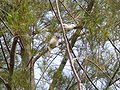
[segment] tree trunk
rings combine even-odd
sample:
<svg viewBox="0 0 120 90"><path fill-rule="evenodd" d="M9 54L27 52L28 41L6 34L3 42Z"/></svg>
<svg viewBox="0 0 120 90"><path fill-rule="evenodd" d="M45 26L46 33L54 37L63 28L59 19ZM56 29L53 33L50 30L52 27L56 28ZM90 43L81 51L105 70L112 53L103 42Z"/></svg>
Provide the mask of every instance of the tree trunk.
<svg viewBox="0 0 120 90"><path fill-rule="evenodd" d="M24 75L23 80L26 80L26 84L24 88L24 90L34 90L35 85L34 76L34 69L33 65L32 68L30 64L32 63L30 63L29 62L31 59L32 54L31 53L31 39L29 35L27 34L21 37L21 39L22 43L24 48L21 50L22 62L22 68L24 72L24 73L23 77ZM28 62L29 64L28 66Z"/></svg>

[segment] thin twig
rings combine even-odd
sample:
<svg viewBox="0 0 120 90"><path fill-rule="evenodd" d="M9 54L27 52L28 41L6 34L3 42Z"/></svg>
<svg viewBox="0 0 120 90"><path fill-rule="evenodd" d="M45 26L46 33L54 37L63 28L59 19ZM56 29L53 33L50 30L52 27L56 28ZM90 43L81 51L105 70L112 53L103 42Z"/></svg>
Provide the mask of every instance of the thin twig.
<svg viewBox="0 0 120 90"><path fill-rule="evenodd" d="M65 89L65 90L69 90L71 84L74 79L74 77L72 77L72 78Z"/></svg>
<svg viewBox="0 0 120 90"><path fill-rule="evenodd" d="M0 39L0 43L2 51L5 61L7 65L7 67L8 71L10 67L9 66L5 53L3 49L3 47Z"/></svg>
<svg viewBox="0 0 120 90"><path fill-rule="evenodd" d="M5 43L7 49L10 55L10 50L7 43L6 39L4 35L2 35Z"/></svg>
<svg viewBox="0 0 120 90"><path fill-rule="evenodd" d="M105 76L111 80L111 77L104 72L102 68L99 67L101 66L99 66L91 60L87 59L86 61L88 61L97 67L98 67L98 69L102 71L102 74L103 72Z"/></svg>
<svg viewBox="0 0 120 90"><path fill-rule="evenodd" d="M81 69L82 69L86 76L88 80L89 80L96 90L98 90L98 89L92 81L85 70L84 69L83 67L79 62L77 58L76 61ZM74 53L72 54L76 55ZM77 56L75 56L75 57L76 57Z"/></svg>
<svg viewBox="0 0 120 90"><path fill-rule="evenodd" d="M91 17L91 16L88 11L83 8L79 3L77 0L74 0L80 7L83 11L85 11L86 14ZM90 9L90 8L89 7L89 9Z"/></svg>
<svg viewBox="0 0 120 90"><path fill-rule="evenodd" d="M14 34L13 30L11 30L11 28L5 23L1 17L0 18L0 19L5 27L6 27L9 32L10 32L11 36L14 36L15 32ZM20 43L18 40L18 42L21 47L21 48L25 49L24 48L23 44L20 37L19 35Z"/></svg>
<svg viewBox="0 0 120 90"><path fill-rule="evenodd" d="M7 89L8 90L12 90L9 84L8 85L8 81L7 83L6 81L1 75L0 77L0 81L3 82Z"/></svg>
<svg viewBox="0 0 120 90"><path fill-rule="evenodd" d="M49 0L51 6L53 11L55 14L56 18L59 22L60 24L60 21L57 15L57 14L54 9L52 4L51 0Z"/></svg>
<svg viewBox="0 0 120 90"><path fill-rule="evenodd" d="M110 42L115 49L120 53L120 50L113 44L112 40L108 37L107 37Z"/></svg>
<svg viewBox="0 0 120 90"><path fill-rule="evenodd" d="M14 35L12 31L3 20L0 16L0 19L4 25L9 31L12 36Z"/></svg>
<svg viewBox="0 0 120 90"><path fill-rule="evenodd" d="M63 6L70 16L74 21L77 25L77 22L72 15L68 10L64 4L59 0L60 2Z"/></svg>
<svg viewBox="0 0 120 90"><path fill-rule="evenodd" d="M6 11L1 8L0 9L2 11L11 17L13 16Z"/></svg>
<svg viewBox="0 0 120 90"><path fill-rule="evenodd" d="M78 61L78 60L76 60L78 64L84 72L90 82L92 83L93 86L98 90L98 88L92 83L92 80L90 79L86 72L85 72L84 68L83 68ZM72 51L73 54L74 54L75 57L75 55L74 52ZM64 29L64 28L63 28ZM69 42L68 43L69 43ZM72 49L71 49L72 50Z"/></svg>
<svg viewBox="0 0 120 90"><path fill-rule="evenodd" d="M106 88L106 89L114 83L112 82L114 78L118 72L120 68L120 62L119 64L113 75L108 83L107 87Z"/></svg>
<svg viewBox="0 0 120 90"><path fill-rule="evenodd" d="M95 88L97 90L99 89L94 85L94 84L86 72L82 66L79 62L77 58L76 60L79 66L83 71L88 79ZM74 58L76 58L76 56L73 51L72 48L73 45L69 47L71 48ZM87 15L91 17L89 13L86 11L85 11ZM92 9L92 7L87 9L89 10L88 11ZM80 7L84 10L81 6L80 4ZM93 7L93 2L91 2L92 4ZM75 0L75 1L76 1L77 0ZM78 2L77 1L77 3L78 3ZM75 36L76 38L76 35ZM73 40L73 42L74 42L74 41Z"/></svg>
<svg viewBox="0 0 120 90"><path fill-rule="evenodd" d="M111 85L118 81L119 79L120 81L120 78L118 78L112 82Z"/></svg>
<svg viewBox="0 0 120 90"><path fill-rule="evenodd" d="M68 53L69 58L71 65L71 69L72 67L73 73L74 73L78 83L78 86L79 90L82 90L81 83L81 81L75 69L74 64L72 61L73 59L70 51L70 47L67 39L66 33L63 27L63 23L61 22L63 22L61 17L59 9L58 0L56 0L56 3L58 15L60 21L61 27L63 31L63 35L66 45L66 46Z"/></svg>
<svg viewBox="0 0 120 90"><path fill-rule="evenodd" d="M47 66L42 74L38 80L35 86L35 89L32 90L36 90L38 84L47 70L52 63L58 55L56 55L53 59Z"/></svg>

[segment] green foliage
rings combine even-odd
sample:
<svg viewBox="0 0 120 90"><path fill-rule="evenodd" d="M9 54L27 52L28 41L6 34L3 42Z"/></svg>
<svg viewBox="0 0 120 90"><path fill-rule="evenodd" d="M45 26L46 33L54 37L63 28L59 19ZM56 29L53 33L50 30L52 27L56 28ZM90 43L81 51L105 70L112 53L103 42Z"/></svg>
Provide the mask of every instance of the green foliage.
<svg viewBox="0 0 120 90"><path fill-rule="evenodd" d="M21 89L21 87L24 88L28 88L28 84L29 86L28 82L29 83L26 77L30 77L26 75L29 75L25 73L27 72L25 71L19 70L21 71L17 70L19 71L14 71L14 73L12 77L12 85L14 88Z"/></svg>
<svg viewBox="0 0 120 90"><path fill-rule="evenodd" d="M11 9L10 15L12 16L7 16L6 20L7 22L14 31L15 29L15 32L24 32L22 33L27 32L30 30L28 30L31 24L32 25L36 20L36 19L34 15L34 11L33 11L31 6L30 6L28 1L24 1L24 0L19 4L21 5L13 4L13 9Z"/></svg>

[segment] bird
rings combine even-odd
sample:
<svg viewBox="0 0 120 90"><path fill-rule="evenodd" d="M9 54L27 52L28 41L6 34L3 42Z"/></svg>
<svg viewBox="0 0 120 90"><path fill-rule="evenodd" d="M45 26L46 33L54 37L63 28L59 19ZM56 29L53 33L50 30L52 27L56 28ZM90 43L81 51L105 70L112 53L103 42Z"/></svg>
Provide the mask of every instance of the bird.
<svg viewBox="0 0 120 90"><path fill-rule="evenodd" d="M55 48L59 43L59 38L61 37L57 36L53 36L55 37L52 37L49 43L49 47L48 48L50 52L51 50L51 49Z"/></svg>
<svg viewBox="0 0 120 90"><path fill-rule="evenodd" d="M65 24L63 24L63 28L68 31L74 29L82 29L82 26L76 26Z"/></svg>
<svg viewBox="0 0 120 90"><path fill-rule="evenodd" d="M48 51L45 55L46 57L50 57L51 51L53 49L59 44L59 38L61 37L57 36L53 36L49 42L48 45L47 49Z"/></svg>

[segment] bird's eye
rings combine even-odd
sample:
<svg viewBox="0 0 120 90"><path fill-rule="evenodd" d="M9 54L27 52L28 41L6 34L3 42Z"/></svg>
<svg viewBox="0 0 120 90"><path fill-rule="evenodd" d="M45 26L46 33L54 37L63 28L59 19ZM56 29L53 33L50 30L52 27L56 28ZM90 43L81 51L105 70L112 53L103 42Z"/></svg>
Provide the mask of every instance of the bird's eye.
<svg viewBox="0 0 120 90"><path fill-rule="evenodd" d="M66 28L66 25L63 25L64 28Z"/></svg>

